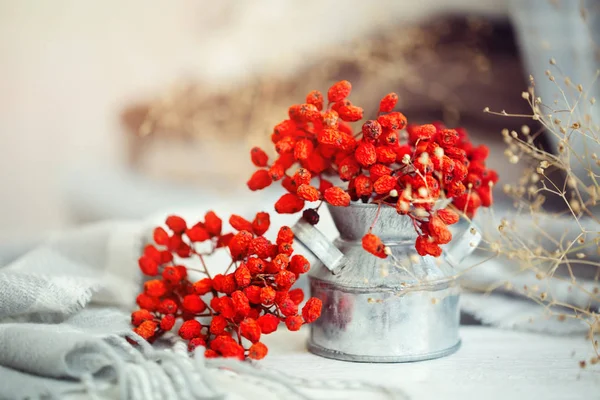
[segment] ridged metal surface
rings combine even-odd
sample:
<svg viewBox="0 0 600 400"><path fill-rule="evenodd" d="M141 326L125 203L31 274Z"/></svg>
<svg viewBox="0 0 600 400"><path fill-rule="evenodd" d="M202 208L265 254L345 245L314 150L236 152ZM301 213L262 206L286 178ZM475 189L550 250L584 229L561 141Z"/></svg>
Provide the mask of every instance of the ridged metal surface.
<svg viewBox="0 0 600 400"><path fill-rule="evenodd" d="M368 362L398 362L422 360L444 356L458 349L460 342L458 334L459 320L459 294L453 278L455 274L454 267L440 258L418 256L414 248L416 234L410 218L398 215L392 207L383 207L378 212L376 204L354 204L349 207L328 207L341 237L331 243L314 227L301 220L294 228L297 238L323 262L314 264L309 275L311 294L324 302L321 317L311 325L311 333L308 345L310 351L326 357L349 361ZM383 260L362 250L361 238L368 230L378 213L378 218L373 230L391 250L393 256ZM458 263L472 251L480 237L473 234L467 224L453 231L461 239L451 248L453 263Z"/></svg>

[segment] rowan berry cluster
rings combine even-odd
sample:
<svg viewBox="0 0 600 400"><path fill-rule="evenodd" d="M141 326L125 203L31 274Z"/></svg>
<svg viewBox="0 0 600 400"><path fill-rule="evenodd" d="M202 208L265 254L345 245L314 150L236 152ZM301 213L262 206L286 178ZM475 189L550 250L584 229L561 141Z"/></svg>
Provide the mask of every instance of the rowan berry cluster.
<svg viewBox="0 0 600 400"><path fill-rule="evenodd" d="M303 290L291 288L299 276L309 270L311 264L301 255L293 255L293 233L288 226L280 227L275 244L263 236L270 226L269 213L259 212L252 222L236 215L230 216L229 223L238 233L223 233L223 221L212 211L205 215L204 221L189 226L180 216L169 216L166 220L166 229L158 226L153 233L153 244L147 244L139 261L139 266L144 275L156 277L145 282L143 292L136 297L139 310L133 312L131 317L135 332L150 342L177 327L179 336L188 341L190 352L202 346L206 357L227 357L261 359L267 354L267 347L260 341L261 336L274 332L282 321L290 331L298 331L303 324L314 322L320 315L322 304L318 298L310 298L299 312L299 305L304 299ZM231 262L225 273L212 276L204 259L218 250L229 251ZM195 269L179 264L194 259L199 260L201 268ZM204 278L194 282L189 279L192 271L203 274ZM206 251L199 251L202 246Z"/></svg>
<svg viewBox="0 0 600 400"><path fill-rule="evenodd" d="M369 202L395 207L398 213L410 217L417 232L416 249L420 255L439 256L442 251L440 245L448 243L452 236L447 226L458 221L459 215L450 209L439 209L435 207L438 200L451 198L455 208L472 218L480 206L490 206L492 202L492 187L498 180L497 173L484 165L489 152L486 146L473 146L463 128L449 129L439 123L420 125L408 125L406 117L394 109L399 98L395 93L388 94L381 100L376 118L365 121L356 132L350 124L363 119L363 109L354 105L348 99L352 88L349 81L339 81L328 89L326 108L323 95L318 91L311 91L303 104L292 105L288 111L288 118L275 126L271 138L278 156L271 164L265 151L255 146L251 151L252 162L259 168L247 183L251 190L262 190L278 180L287 192L275 204L275 210L280 213L295 213L303 210L306 202L324 201L334 206L349 206L352 201ZM387 257L386 249L380 239L370 231L363 239L363 248L381 258ZM304 218L311 223L318 223L318 208L304 210ZM331 177L344 181L344 187L335 186L324 177Z"/></svg>

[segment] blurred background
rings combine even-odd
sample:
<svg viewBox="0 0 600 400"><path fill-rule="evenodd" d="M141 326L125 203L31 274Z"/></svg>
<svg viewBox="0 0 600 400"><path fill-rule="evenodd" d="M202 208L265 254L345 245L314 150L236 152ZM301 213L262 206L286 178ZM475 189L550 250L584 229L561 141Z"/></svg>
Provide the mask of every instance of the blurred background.
<svg viewBox="0 0 600 400"><path fill-rule="evenodd" d="M118 1L86 2L75 0L60 0L49 2L0 0L0 243L6 248L12 243L34 240L58 229L90 221L109 218L140 218L168 207L196 205L222 198L245 198L244 202L260 201L244 187L250 171L249 150L253 145L267 143L272 125L285 118L288 105L302 101L310 89L326 90L334 80L351 79L355 88L351 99L358 105L376 104L383 95L393 90L400 94L400 108L413 123L441 119L451 126L464 125L471 131L474 141L498 146L489 163L502 172L502 178L511 173L504 160L500 129L521 123L481 113L484 107L518 113L529 109L519 94L526 89L528 72L522 65L513 29L515 3L502 0L362 0L330 1L325 0L187 1L172 2Z"/></svg>

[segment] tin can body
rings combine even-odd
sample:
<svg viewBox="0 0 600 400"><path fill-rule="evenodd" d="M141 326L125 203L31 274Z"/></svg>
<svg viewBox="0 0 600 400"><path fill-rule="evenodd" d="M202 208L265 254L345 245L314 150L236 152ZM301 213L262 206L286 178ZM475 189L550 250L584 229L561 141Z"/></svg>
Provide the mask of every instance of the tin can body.
<svg viewBox="0 0 600 400"><path fill-rule="evenodd" d="M309 276L311 295L322 300L323 306L321 317L310 325L311 331L308 347L311 352L322 356L341 360L361 362L407 362L441 357L452 353L459 348L459 289L454 279L455 269L442 257L438 258L418 256L414 248L416 233L409 217L399 216L393 208L379 209L378 221L372 232L378 235L390 250L392 255L384 260L365 252L361 244L361 238L368 230L377 212L377 207L369 204L359 204L348 207L328 207L340 235L332 244L344 257L336 268L317 262L311 269ZM310 235L301 235L304 243L310 248L316 243L310 243Z"/></svg>
<svg viewBox="0 0 600 400"><path fill-rule="evenodd" d="M458 333L459 317L459 295L456 287L450 286L398 292L374 289L370 291L355 291L309 277L312 296L324 300L322 316L311 325L311 331L308 347L310 351L322 356L341 360L361 362L404 362L430 359L444 356L453 353L461 345Z"/></svg>

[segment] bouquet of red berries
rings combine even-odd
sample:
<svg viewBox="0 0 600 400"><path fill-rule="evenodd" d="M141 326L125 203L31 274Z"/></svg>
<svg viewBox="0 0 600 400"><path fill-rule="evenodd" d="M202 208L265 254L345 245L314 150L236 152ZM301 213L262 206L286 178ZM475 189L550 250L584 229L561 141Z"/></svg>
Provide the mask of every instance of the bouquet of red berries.
<svg viewBox="0 0 600 400"><path fill-rule="evenodd" d="M293 255L293 233L288 226L280 227L275 244L263 236L270 226L270 214L259 212L252 222L236 215L230 216L229 223L238 233L222 233L223 221L212 211L206 214L203 221L190 225L180 216L169 216L166 220L166 228L156 227L153 233L154 243L146 246L139 260L139 267L144 274L155 278L145 282L143 291L137 298L138 310L131 313L135 332L150 342L177 327L179 336L188 341L190 352L202 345L206 357L227 357L261 359L267 354L267 347L260 341L261 336L274 332L282 321L290 331L298 331L303 324L314 322L320 315L322 304L319 299L310 298L299 313L299 304L305 299L302 289L290 289L298 277L309 270L311 264L301 255ZM212 275L207 265L207 257L220 250L229 252L231 261L225 273ZM197 259L200 266L197 270L181 263ZM190 272L200 273L205 277L194 282L190 280Z"/></svg>
<svg viewBox="0 0 600 400"><path fill-rule="evenodd" d="M380 102L377 115L372 119L366 120L358 130L351 125L363 119L363 109L352 104L348 97L351 91L350 81L340 81L331 86L327 93L327 106L319 90L308 93L304 104L292 105L288 110L288 118L276 125L271 136L278 157L270 163L266 151L255 146L251 151L252 162L259 168L251 177L247 184L251 190L262 190L278 180L286 191L274 205L277 213L295 213L303 210L306 202L326 202L334 206L349 206L353 201L369 202L396 208L398 214L410 217L418 234L415 247L420 255L440 256L442 251L440 245L448 243L453 238L447 226L459 220L459 211L471 218L480 206L489 207L492 202L492 188L498 179L497 173L484 165L489 152L486 146L473 146L463 128L449 129L438 123L422 125L408 125L405 115L394 110L399 97L394 93L387 94ZM363 248L382 259L388 256L380 239L369 231L363 239ZM304 211L304 218L313 224L318 222L318 206ZM441 199L451 199L452 206L438 208ZM332 181L341 181L336 187Z"/></svg>

